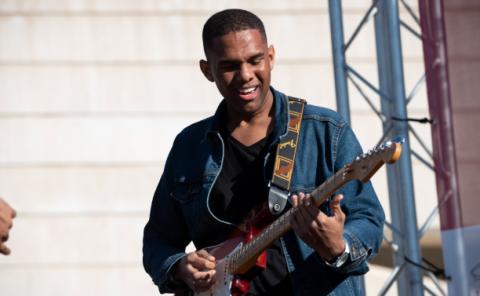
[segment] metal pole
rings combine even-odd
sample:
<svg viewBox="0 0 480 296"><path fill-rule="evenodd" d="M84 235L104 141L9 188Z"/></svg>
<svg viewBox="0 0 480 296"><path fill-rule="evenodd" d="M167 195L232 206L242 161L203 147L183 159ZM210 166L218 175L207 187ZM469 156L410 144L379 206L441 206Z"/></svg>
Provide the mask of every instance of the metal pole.
<svg viewBox="0 0 480 296"><path fill-rule="evenodd" d="M404 121L390 121L386 121L392 125L391 134L403 137L407 140L403 148L403 152L396 166L388 170L388 179L390 192L395 191L391 198L393 224L400 228L402 235L394 237L394 242L398 243L402 253L397 253L395 257L395 265L404 264L404 257L408 257L412 261L420 263L421 261L418 237L412 170L408 137L408 123ZM406 101L404 85L403 60L401 48L400 24L397 0L385 0L379 2L377 6L378 12L376 23L377 46L379 57L379 74L382 87L386 88L390 100L388 104L381 105L387 117L407 118ZM398 287L399 295L423 295L422 273L419 268L407 263L404 273L399 276Z"/></svg>
<svg viewBox="0 0 480 296"><path fill-rule="evenodd" d="M397 171L396 176L401 203L403 207L403 221L404 255L414 262L421 262L420 250L418 238L416 211L413 183L410 146L409 143L408 123L404 121L394 121L392 131L396 134L402 136L407 140L402 154L395 169ZM387 42L389 49L391 59L392 83L392 110L397 118L407 118L406 99L404 85L403 60L401 47L400 26L398 4L396 0L386 0L384 3L388 36ZM423 295L422 271L417 267L409 264L406 268L406 275L408 280L407 295Z"/></svg>
<svg viewBox="0 0 480 296"><path fill-rule="evenodd" d="M329 0L329 10L332 45L333 63L334 71L335 85L337 108L338 113L350 124L350 114L348 93L348 89L346 68L344 36L343 28L342 9L341 0Z"/></svg>
<svg viewBox="0 0 480 296"><path fill-rule="evenodd" d="M453 279L448 282L449 294L454 295L467 295L473 293L468 285L469 271L465 249L466 242L461 232L462 224L460 195L458 181L452 111L450 99L450 88L448 70L447 49L442 0L425 1L419 0L420 21L422 29L424 58L426 73L428 98L431 117L435 120L432 127L433 156L435 167L435 171L443 244L444 261L447 275ZM447 240L445 234L448 230L451 234Z"/></svg>
<svg viewBox="0 0 480 296"><path fill-rule="evenodd" d="M391 68L390 57L387 44L388 35L385 31L386 24L385 23L385 10L382 6L383 2L377 3L377 13L374 19L377 57L377 62L379 85L380 93L392 95ZM405 264L402 252L403 248L403 234L402 219L403 215L400 192L397 187L395 166L386 166L389 197L391 224L400 229L400 233L396 232L392 233L393 262L396 267L400 266L404 267ZM387 100L381 100L381 110L386 120L383 125L384 133L388 133L384 137L388 138L394 136L391 127L392 108L391 99ZM407 284L406 274L402 273L396 276L398 295L405 295L405 288ZM391 284L383 289L381 295L386 294Z"/></svg>

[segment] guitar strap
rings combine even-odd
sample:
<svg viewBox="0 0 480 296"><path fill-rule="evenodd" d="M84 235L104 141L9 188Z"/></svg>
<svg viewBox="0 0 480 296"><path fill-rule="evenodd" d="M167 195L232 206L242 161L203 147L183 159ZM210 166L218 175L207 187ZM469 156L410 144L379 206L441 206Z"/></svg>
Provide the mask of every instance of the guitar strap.
<svg viewBox="0 0 480 296"><path fill-rule="evenodd" d="M291 179L295 161L295 157L299 136L304 108L306 101L298 98L290 97L288 99L288 110L289 114L288 131L285 137L282 138L277 147L277 151L274 166L272 179L270 183L268 202L269 209L272 214L277 215L283 211L287 203L290 192Z"/></svg>

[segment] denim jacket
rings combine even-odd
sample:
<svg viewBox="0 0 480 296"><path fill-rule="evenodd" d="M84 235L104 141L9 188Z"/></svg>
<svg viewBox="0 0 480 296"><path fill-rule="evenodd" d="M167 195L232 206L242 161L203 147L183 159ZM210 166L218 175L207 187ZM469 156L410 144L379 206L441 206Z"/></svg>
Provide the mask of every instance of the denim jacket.
<svg viewBox="0 0 480 296"><path fill-rule="evenodd" d="M222 103L214 116L193 124L182 131L176 138L166 162L164 171L153 198L149 220L144 229L143 254L144 267L162 293L178 291L186 287L172 282L168 274L172 266L185 255L185 247L192 241L197 249L214 245L228 238L228 234L234 228L229 221L224 221L215 216L210 207L208 202L211 189L222 167L223 157L223 140L219 133L218 122L224 103ZM314 250L307 245L292 231L280 238L295 295L362 295L360 279L358 276L368 271L367 260L377 253L382 240L384 213L370 182L364 184L354 179L337 191L345 196L340 205L346 215L344 230L344 238L350 247L349 260L339 268L327 266ZM307 104L305 107L290 192L311 192L328 178L362 152L359 143L350 127L336 112ZM287 96L271 88L274 95L275 128L273 132L273 146L286 134L289 117ZM267 154L265 161L265 182L271 176L274 154ZM328 214L328 200L321 208Z"/></svg>

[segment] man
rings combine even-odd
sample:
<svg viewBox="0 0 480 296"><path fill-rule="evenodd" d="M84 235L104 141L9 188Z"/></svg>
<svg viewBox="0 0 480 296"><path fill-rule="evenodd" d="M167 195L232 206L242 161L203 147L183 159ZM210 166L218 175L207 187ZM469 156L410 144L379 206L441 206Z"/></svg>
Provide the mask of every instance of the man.
<svg viewBox="0 0 480 296"><path fill-rule="evenodd" d="M214 116L189 126L177 136L167 159L166 165L153 199L150 217L144 231L144 266L161 292L206 291L217 281L215 267L218 261L203 248L225 241L252 208L267 201L269 186L277 144L286 133L288 122L288 98L270 86L271 74L274 64L275 49L268 45L264 27L260 19L248 11L232 9L214 14L204 25L202 36L206 60L200 60L200 69L208 80L215 83L223 99ZM313 205L308 193L361 153L361 148L349 126L333 111L306 104L303 116L291 186L290 205L299 209L290 221L293 229L267 248L267 267L250 281L248 295L351 295L361 293L358 276L368 271L366 260L376 253L382 238L384 214L371 185L353 181L344 186L337 195L319 209ZM198 250L185 255L185 247L192 240Z"/></svg>
<svg viewBox="0 0 480 296"><path fill-rule="evenodd" d="M0 253L5 255L9 255L11 251L5 244L8 239L9 235L9 231L13 225L12 221L16 214L15 210L10 207L11 206L0 197Z"/></svg>

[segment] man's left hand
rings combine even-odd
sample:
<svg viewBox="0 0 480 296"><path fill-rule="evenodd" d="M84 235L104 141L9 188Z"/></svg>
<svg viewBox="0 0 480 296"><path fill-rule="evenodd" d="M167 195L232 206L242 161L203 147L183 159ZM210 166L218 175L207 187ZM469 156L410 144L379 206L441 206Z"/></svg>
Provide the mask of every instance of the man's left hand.
<svg viewBox="0 0 480 296"><path fill-rule="evenodd" d="M330 205L333 216L328 216L317 208L309 195L301 193L297 195L293 195L292 200L293 206L297 208L290 221L293 229L300 238L311 247L325 260L331 262L345 251L345 242L343 238L343 234L345 219L345 215L340 206L340 202L344 196L338 195L334 197Z"/></svg>

